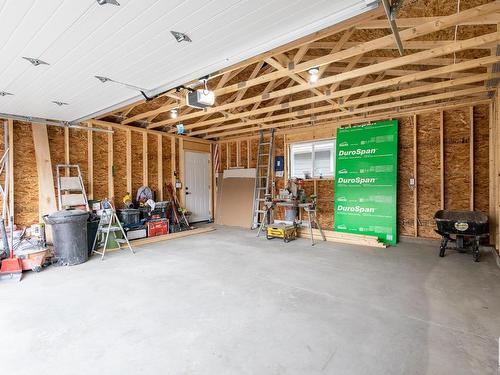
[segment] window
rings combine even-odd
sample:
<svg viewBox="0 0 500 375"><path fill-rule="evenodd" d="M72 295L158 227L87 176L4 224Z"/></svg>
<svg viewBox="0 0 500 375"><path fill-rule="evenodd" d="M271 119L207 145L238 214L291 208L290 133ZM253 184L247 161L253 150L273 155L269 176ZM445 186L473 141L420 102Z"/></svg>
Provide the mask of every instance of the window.
<svg viewBox="0 0 500 375"><path fill-rule="evenodd" d="M322 141L303 143L292 144L289 148L290 163L289 168L291 178L297 177L307 179L313 178L332 177L334 176L335 166L335 140L329 140L327 141Z"/></svg>

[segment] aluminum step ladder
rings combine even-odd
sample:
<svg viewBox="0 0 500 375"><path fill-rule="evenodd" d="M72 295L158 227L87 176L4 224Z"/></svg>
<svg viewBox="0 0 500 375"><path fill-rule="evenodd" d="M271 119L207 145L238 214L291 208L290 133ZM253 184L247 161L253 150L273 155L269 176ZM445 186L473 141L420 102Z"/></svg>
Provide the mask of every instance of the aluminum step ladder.
<svg viewBox="0 0 500 375"><path fill-rule="evenodd" d="M69 209L77 207L85 206L87 211L89 211L88 199L86 193L79 165L63 164L58 164L56 167L58 195L58 209L60 210ZM61 171L66 171L66 176L62 175ZM72 176L72 171L76 171L76 176Z"/></svg>
<svg viewBox="0 0 500 375"><path fill-rule="evenodd" d="M102 201L103 209L100 214L100 218L97 231L92 248L92 252L101 255L101 260L104 260L108 244L109 236L112 235L114 240L118 245L119 249L122 249L122 244L126 244L131 253L136 254L129 241L121 223L118 218L115 210L110 202L106 200ZM123 238L117 237L117 232L122 232ZM100 247L103 249L99 251Z"/></svg>
<svg viewBox="0 0 500 375"><path fill-rule="evenodd" d="M252 224L251 229L255 229L260 227L262 222L265 221L269 223L270 219L269 215L270 211L265 208L266 196L269 201L271 194L272 182L271 184L273 162L274 144L274 134L275 130L274 128L269 131L269 140L265 141L265 135L263 130L260 131L256 167L256 174L254 196L252 219Z"/></svg>

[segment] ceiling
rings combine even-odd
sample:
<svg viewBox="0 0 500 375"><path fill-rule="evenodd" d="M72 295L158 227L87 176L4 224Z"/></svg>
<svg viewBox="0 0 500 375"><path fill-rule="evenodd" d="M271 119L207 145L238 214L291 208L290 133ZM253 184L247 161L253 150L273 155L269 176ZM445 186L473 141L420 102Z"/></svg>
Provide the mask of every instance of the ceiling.
<svg viewBox="0 0 500 375"><path fill-rule="evenodd" d="M0 96L0 113L69 121L86 119L140 99L138 91L113 82L101 83L95 76L102 76L146 89L149 96L223 68L344 20L376 6L378 1L370 0L123 0L118 0L121 6L99 5L96 0L0 0L0 90L14 95ZM176 42L169 30L184 32L192 39L192 43ZM34 66L22 57L37 58L50 64ZM69 103L59 107L54 101Z"/></svg>

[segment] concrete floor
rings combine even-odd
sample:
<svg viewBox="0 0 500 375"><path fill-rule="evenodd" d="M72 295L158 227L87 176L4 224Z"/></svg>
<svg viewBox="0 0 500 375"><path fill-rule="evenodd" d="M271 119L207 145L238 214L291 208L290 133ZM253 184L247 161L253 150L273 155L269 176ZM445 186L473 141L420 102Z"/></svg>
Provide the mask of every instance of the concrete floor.
<svg viewBox="0 0 500 375"><path fill-rule="evenodd" d="M126 251L111 253L102 263L97 257L82 265L66 268L51 267L38 274L28 273L19 284L0 285L0 369L3 374L72 374L142 374L260 374L468 374L498 374L498 338L500 334L500 272L488 250L480 263L473 263L471 255L451 252L443 259L438 258L436 243L404 243L395 248L375 249L323 242L312 249L306 239L287 244L277 240L255 239L255 232L220 227L214 232L138 248L135 257Z"/></svg>

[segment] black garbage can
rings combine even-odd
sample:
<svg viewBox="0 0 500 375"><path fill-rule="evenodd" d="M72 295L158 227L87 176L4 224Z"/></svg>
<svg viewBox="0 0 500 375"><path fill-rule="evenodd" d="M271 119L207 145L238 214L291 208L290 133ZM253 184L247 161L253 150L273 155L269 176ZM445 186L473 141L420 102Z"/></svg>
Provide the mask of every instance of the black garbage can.
<svg viewBox="0 0 500 375"><path fill-rule="evenodd" d="M89 219L89 221L87 221L87 240L88 256L90 257L92 254L93 246L98 229L99 221L98 219L96 220Z"/></svg>
<svg viewBox="0 0 500 375"><path fill-rule="evenodd" d="M57 260L57 265L75 265L88 261L87 226L88 212L81 210L63 210L43 217L45 223L52 226L53 239L55 256Z"/></svg>

